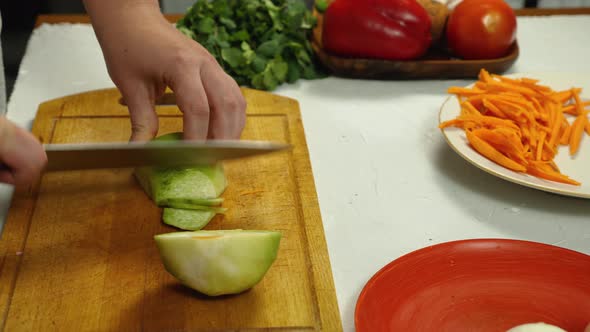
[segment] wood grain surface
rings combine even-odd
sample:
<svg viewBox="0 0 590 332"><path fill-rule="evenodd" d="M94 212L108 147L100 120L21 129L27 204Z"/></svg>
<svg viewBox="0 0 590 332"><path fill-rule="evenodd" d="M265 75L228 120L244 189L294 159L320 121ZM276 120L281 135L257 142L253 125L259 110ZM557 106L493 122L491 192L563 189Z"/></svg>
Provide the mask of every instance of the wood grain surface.
<svg viewBox="0 0 590 332"><path fill-rule="evenodd" d="M0 324L2 331L313 331L338 331L342 330L329 260L304 133L297 101L265 92L243 89L248 105L244 139L268 140L292 144L292 150L242 160L225 162L228 184L223 205L229 209L225 217L217 216L205 229L269 229L281 231L282 236L277 259L262 281L249 291L237 295L209 298L183 286L164 270L152 236L178 230L161 222L161 211L142 191L132 175L132 169L112 169L46 173L35 188L15 192L0 244ZM120 95L116 89L106 89L57 99L41 105L33 126L33 133L44 143L61 143L126 141L131 133L127 108L119 103ZM182 130L182 116L175 105L157 106L160 123L160 134Z"/></svg>

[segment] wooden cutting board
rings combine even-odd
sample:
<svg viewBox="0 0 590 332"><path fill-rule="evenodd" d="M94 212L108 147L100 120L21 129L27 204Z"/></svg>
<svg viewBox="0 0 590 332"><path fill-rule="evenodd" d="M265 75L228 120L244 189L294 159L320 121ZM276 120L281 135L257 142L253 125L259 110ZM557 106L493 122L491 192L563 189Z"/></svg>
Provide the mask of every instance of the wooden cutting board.
<svg viewBox="0 0 590 332"><path fill-rule="evenodd" d="M282 237L277 259L262 281L252 289L242 294L210 298L184 287L164 270L153 238L155 234L179 231L162 223L160 209L144 194L128 169L116 169L47 173L33 189L15 193L0 243L0 315L2 331L337 331L342 329L309 157L298 105L295 100L260 91L243 89L248 103L246 128L243 133L243 139L269 140L293 144L293 150L239 161L230 161L225 164L229 185L225 193L223 206L229 209L225 217L218 216L204 229L261 229L282 231ZM41 104L32 131L44 143L55 143L126 141L131 133L127 108L119 103L120 95L115 88L70 96ZM182 130L182 117L176 106L157 106L160 122L160 134Z"/></svg>

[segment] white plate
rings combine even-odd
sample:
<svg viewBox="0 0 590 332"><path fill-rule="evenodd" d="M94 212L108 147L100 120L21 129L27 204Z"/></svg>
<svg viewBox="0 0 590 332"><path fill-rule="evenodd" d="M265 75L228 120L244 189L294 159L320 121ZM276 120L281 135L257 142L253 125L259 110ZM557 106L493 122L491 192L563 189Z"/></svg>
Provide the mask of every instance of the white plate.
<svg viewBox="0 0 590 332"><path fill-rule="evenodd" d="M480 154L470 147L463 129L453 127L449 127L442 130L443 135L452 149L465 159L477 167L491 174L512 182L545 191L563 195L585 198L590 198L590 137L584 134L577 154L570 157L567 146L560 146L554 160L562 173L581 183L580 187L546 180L522 173L512 171L493 162ZM520 73L506 76L511 77L527 77L540 80L539 84L547 85L555 90L564 90L573 87L583 88L581 95L582 99L589 99L590 93L590 73ZM460 106L455 96L451 95L442 105L439 116L439 123L456 118L460 113Z"/></svg>

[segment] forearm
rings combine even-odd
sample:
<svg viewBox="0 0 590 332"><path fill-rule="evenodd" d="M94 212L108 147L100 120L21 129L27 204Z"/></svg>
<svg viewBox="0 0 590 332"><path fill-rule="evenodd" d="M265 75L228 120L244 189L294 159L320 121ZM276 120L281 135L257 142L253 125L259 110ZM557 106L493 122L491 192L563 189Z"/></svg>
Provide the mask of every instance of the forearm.
<svg viewBox="0 0 590 332"><path fill-rule="evenodd" d="M165 20L160 11L159 5L157 0L83 0L84 5L91 19L97 37L102 45L105 38L113 38L118 39L117 36L128 27L136 30L141 29L151 22L161 20Z"/></svg>
<svg viewBox="0 0 590 332"><path fill-rule="evenodd" d="M88 13L93 20L102 21L108 21L108 17L116 17L130 13L139 8L145 8L157 11L159 12L159 4L157 0L83 0L84 5Z"/></svg>
<svg viewBox="0 0 590 332"><path fill-rule="evenodd" d="M172 27L164 17L161 12L157 0L82 0L91 19L95 34L104 54L110 74L115 64L123 65L121 61L109 61L109 59L121 58L128 58L129 48L140 48L147 38L156 37L156 31ZM140 61L144 58L139 58L135 58L128 61Z"/></svg>

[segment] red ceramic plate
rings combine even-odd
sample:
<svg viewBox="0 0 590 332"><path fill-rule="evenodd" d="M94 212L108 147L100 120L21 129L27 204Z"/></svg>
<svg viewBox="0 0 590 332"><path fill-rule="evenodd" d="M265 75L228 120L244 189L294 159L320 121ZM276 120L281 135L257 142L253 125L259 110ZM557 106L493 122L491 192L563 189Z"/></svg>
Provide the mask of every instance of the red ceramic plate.
<svg viewBox="0 0 590 332"><path fill-rule="evenodd" d="M504 332L514 326L527 323L542 322L555 325L570 332L582 331L590 321L590 256L563 248L527 241L492 239L480 239L449 242L421 249L408 254L388 264L374 275L365 286L357 301L355 316L356 332L403 331L453 331L483 331Z"/></svg>

